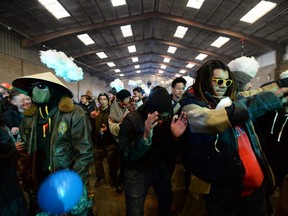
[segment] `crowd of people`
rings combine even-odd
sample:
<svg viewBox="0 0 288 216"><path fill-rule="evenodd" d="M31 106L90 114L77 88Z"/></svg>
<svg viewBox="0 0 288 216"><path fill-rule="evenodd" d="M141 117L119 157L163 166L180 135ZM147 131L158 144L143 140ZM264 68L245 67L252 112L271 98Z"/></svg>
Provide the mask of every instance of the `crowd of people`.
<svg viewBox="0 0 288 216"><path fill-rule="evenodd" d="M47 176L59 170L68 169L76 171L83 180L83 193L78 203L69 211L69 215L93 215L93 198L95 190L107 180L117 193L125 192L126 216L143 216L145 199L149 188L153 187L157 197L159 216L173 215L171 211L173 196L171 178L174 172L176 160L179 156L184 167L187 198L180 216L218 216L275 215L275 211L268 200L276 188L280 189L288 172L287 147L288 79L287 72L282 73L280 79L264 84L258 89L253 89L250 82L260 67L254 58L240 57L227 65L218 60L207 61L197 70L194 84L186 87L187 81L182 77L175 78L171 83L171 95L166 88L159 86L153 87L148 96L141 87L135 87L131 93L128 89L117 90L113 88L96 96L89 90L80 97L79 103L74 101L72 92L51 72L36 74L17 78L11 83L0 83L0 128L1 136L0 147L1 151L0 155L1 186L0 215L52 215L48 212L43 212L37 201L37 190ZM90 184L91 173L95 174L96 184ZM277 215L285 215L284 208L279 208ZM104 163L107 158L108 173L105 173ZM9 182L9 186L4 187L4 182ZM91 172L91 167L95 168L95 172Z"/></svg>

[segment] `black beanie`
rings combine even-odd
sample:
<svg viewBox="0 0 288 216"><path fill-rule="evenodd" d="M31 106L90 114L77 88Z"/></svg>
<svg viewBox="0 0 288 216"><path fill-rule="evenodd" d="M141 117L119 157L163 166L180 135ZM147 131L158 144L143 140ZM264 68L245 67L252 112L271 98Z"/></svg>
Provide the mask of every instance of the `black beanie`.
<svg viewBox="0 0 288 216"><path fill-rule="evenodd" d="M116 94L116 98L120 100L122 102L125 98L130 97L131 97L131 93L127 90L125 89L123 89Z"/></svg>
<svg viewBox="0 0 288 216"><path fill-rule="evenodd" d="M156 86L151 90L147 100L145 103L146 105L146 110L148 113L152 113L156 111L159 113L167 112L171 112L172 108L172 101L171 97L166 89L160 86Z"/></svg>
<svg viewBox="0 0 288 216"><path fill-rule="evenodd" d="M117 93L116 89L114 87L107 92L110 93L114 95L118 94Z"/></svg>
<svg viewBox="0 0 288 216"><path fill-rule="evenodd" d="M98 103L99 101L100 96L105 96L107 99L109 103L109 96L105 93L100 93L98 96L97 101L98 99Z"/></svg>

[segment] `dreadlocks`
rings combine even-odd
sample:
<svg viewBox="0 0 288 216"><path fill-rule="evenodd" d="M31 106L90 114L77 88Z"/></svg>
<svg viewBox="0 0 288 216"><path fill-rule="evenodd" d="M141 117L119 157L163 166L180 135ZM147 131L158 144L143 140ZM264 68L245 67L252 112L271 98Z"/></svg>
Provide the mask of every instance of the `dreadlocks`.
<svg viewBox="0 0 288 216"><path fill-rule="evenodd" d="M194 85L194 90L195 94L201 100L206 103L210 104L205 93L208 92L213 92L215 93L212 85L212 81L211 79L213 75L213 71L216 69L222 69L229 72L229 77L235 84L235 79L228 66L227 66L222 62L218 60L211 60L206 62L203 66L198 69L196 73L196 79ZM236 85L232 85L228 87L226 92L225 95L226 96L230 97L231 100L234 100L236 95Z"/></svg>

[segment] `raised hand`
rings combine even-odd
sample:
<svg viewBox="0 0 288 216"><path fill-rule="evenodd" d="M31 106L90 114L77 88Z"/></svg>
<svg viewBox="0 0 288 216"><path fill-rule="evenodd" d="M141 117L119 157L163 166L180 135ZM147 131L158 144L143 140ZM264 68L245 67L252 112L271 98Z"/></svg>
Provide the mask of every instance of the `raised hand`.
<svg viewBox="0 0 288 216"><path fill-rule="evenodd" d="M187 112L182 112L179 117L177 115L173 116L170 127L172 132L175 137L178 137L182 135L185 131L187 127L188 123L188 119L186 113Z"/></svg>
<svg viewBox="0 0 288 216"><path fill-rule="evenodd" d="M152 134L153 128L159 123L157 122L159 113L156 111L151 114L148 114L148 117L145 122L145 129L143 137L145 138L149 138Z"/></svg>

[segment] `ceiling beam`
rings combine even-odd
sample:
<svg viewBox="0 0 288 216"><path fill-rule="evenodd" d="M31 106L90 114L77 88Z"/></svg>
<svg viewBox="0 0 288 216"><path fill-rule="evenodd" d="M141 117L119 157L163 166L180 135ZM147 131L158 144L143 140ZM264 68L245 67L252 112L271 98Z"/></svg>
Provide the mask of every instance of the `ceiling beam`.
<svg viewBox="0 0 288 216"><path fill-rule="evenodd" d="M224 59L228 61L232 60L232 58L226 55L222 54L221 55L211 51L199 49L195 47L185 46L181 44L164 40L156 39L144 39L146 40L141 40L133 42L126 43L109 47L100 49L95 49L83 52L81 52L77 53L71 56L74 58L78 58L86 55L95 54L96 56L96 52L106 52L110 50L119 49L125 47L127 47L131 45L135 45L147 42L154 42L162 44L169 46L173 46L194 52L203 53L212 56L222 59Z"/></svg>
<svg viewBox="0 0 288 216"><path fill-rule="evenodd" d="M52 33L44 34L27 39L23 39L21 40L21 44L22 48L30 47L31 46L36 44L40 44L47 41L55 39L60 37L82 32L109 27L109 26L120 25L137 21L141 20L150 19L154 16L154 12L148 12L150 13L145 13L143 14L126 17L102 22L98 23L81 26L64 30L58 31Z"/></svg>
<svg viewBox="0 0 288 216"><path fill-rule="evenodd" d="M227 29L221 28L214 26L200 23L195 21L158 12L151 12L113 20L106 21L99 23L86 25L55 32L41 35L37 36L27 39L21 39L21 47L27 47L31 46L35 44L40 44L47 41L72 34L93 30L103 28L105 28L109 26L120 25L137 21L141 20L158 18L166 20L180 23L186 25L218 33L223 35L227 35L241 39L246 40L263 47L278 51L280 51L284 48L279 44L263 39L258 38L256 37L250 36Z"/></svg>
<svg viewBox="0 0 288 216"><path fill-rule="evenodd" d="M147 55L155 55L159 56L163 58L168 58L172 60L181 61L187 63L185 64L192 63L198 66L202 66L202 63L195 62L186 60L187 59L182 59L174 57L167 55L165 55L157 53L151 52L152 53L147 53ZM137 62L135 63L134 63L128 66L138 65L138 64L140 65L144 63L142 62ZM91 64L91 68L92 66L93 68L99 66L103 64L97 65L99 64ZM120 69L119 67L115 67L116 70L116 68ZM161 62L164 64L165 64L165 62Z"/></svg>
<svg viewBox="0 0 288 216"><path fill-rule="evenodd" d="M149 55L163 55L158 53L152 52L149 53L147 53L135 55L121 58L110 58L109 60L93 64L92 63L92 67L95 67L107 64L109 62L113 61L115 64L115 62L124 60L128 59L132 59L134 57L143 57ZM196 65L200 65L201 66L202 64L197 62L191 61L189 61L185 59L181 59L181 61L185 61L187 63L191 63ZM168 58L174 58L174 57L166 55L164 55ZM139 64L141 64L140 60L139 62L138 60ZM165 62L162 62L162 64L165 64ZM177 58L173 59L176 60L176 59ZM168 66L170 66L169 64Z"/></svg>
<svg viewBox="0 0 288 216"><path fill-rule="evenodd" d="M177 17L167 14L156 12L155 16L161 19L162 19L179 23L186 25L195 27L197 28L206 30L218 33L224 35L222 34L242 39L243 39L258 45L264 47L274 50L279 51L283 48L280 44L276 43L263 39L251 36L250 36L227 29L221 28L215 26L204 24L194 21L179 17Z"/></svg>
<svg viewBox="0 0 288 216"><path fill-rule="evenodd" d="M114 69L118 69L122 70L121 73L125 73L125 68L129 68L136 65L140 65L140 68L138 69L135 68L135 72L137 70L141 70L141 65L148 64L154 64L163 65L167 64L164 62L153 61L152 58L150 61L142 62L138 62L131 64L127 66L121 67L116 67L110 68L106 70L97 71L96 73L106 73L110 71L115 73L114 70ZM165 55L154 53L150 53L150 55L156 55L160 56L164 58L170 58L171 60L184 61L185 63L185 60ZM169 65L167 66L171 68L173 68L178 70L182 69L186 69L188 71L195 70L191 68L181 67L182 68L174 67ZM203 65L199 63L195 64L198 66L202 66ZM97 65L93 65L93 67L97 67ZM165 71L167 69L161 69ZM160 69L160 67L158 68Z"/></svg>

